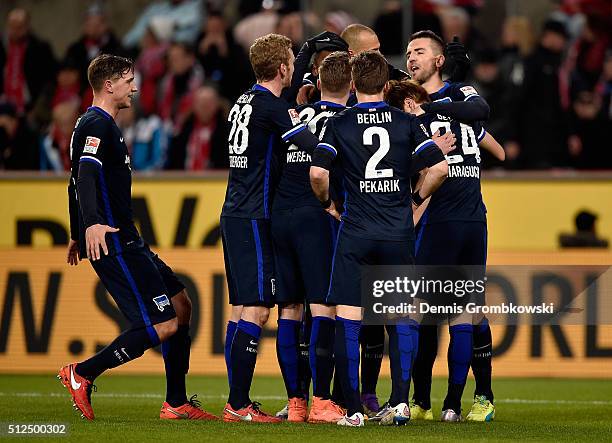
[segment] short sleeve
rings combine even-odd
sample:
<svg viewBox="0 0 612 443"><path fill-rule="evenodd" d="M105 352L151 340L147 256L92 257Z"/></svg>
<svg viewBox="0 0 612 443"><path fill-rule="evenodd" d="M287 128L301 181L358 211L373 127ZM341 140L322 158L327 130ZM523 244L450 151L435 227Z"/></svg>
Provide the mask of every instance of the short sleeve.
<svg viewBox="0 0 612 443"><path fill-rule="evenodd" d="M334 127L334 117L332 116L327 119L326 123L322 129L321 133L319 137L319 143L316 149L322 149L330 152L334 158L338 155L338 146L337 139Z"/></svg>
<svg viewBox="0 0 612 443"><path fill-rule="evenodd" d="M420 120L416 118L412 118L410 123L411 135L411 149L414 155L429 146L433 146L437 148L437 145L433 141L429 135L424 125Z"/></svg>
<svg viewBox="0 0 612 443"><path fill-rule="evenodd" d="M296 109L292 108L284 99L281 98L274 100L270 110L270 117L274 125L277 127L283 141L286 141L298 133L306 129L306 125L300 120L299 114Z"/></svg>
<svg viewBox="0 0 612 443"><path fill-rule="evenodd" d="M79 163L84 162L90 162L102 167L104 162L105 147L107 134L107 126L100 122L95 122L78 129L80 133L79 140L84 145L79 147L81 154L79 159Z"/></svg>

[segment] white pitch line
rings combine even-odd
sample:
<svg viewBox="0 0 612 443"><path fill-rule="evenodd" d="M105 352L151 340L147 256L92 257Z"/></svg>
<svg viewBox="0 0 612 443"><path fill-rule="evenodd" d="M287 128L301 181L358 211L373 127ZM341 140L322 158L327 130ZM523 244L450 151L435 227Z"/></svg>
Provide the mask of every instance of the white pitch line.
<svg viewBox="0 0 612 443"><path fill-rule="evenodd" d="M612 405L612 400L567 400L561 399L557 400L543 399L497 398L496 404L500 403L513 404L539 404L562 405L596 405L607 406ZM118 398L163 399L165 395L153 393L126 393L106 392L94 393L94 397L105 398ZM36 398L53 397L67 397L67 393L18 392L0 392L0 397L32 397ZM256 395L257 400L270 400L275 401L286 400L286 397L275 395ZM198 395L198 399L209 400L227 399L227 394L219 394L217 395ZM432 398L433 401L442 401L442 398Z"/></svg>

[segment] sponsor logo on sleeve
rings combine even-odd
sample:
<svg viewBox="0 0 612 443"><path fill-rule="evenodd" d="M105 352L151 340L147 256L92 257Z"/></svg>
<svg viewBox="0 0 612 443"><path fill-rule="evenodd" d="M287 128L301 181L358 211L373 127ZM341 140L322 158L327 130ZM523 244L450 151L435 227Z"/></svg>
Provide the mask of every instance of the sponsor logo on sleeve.
<svg viewBox="0 0 612 443"><path fill-rule="evenodd" d="M89 136L87 136L86 139L85 145L83 151L83 153L96 154L100 144L100 138Z"/></svg>
<svg viewBox="0 0 612 443"><path fill-rule="evenodd" d="M461 91L466 97L472 95L476 95L478 94L475 88L471 86L464 86L460 88Z"/></svg>

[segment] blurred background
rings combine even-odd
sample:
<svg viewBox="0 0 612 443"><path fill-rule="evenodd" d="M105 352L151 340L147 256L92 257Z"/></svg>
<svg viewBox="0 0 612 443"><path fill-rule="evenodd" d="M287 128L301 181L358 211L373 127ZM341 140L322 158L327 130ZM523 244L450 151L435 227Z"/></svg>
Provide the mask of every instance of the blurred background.
<svg viewBox="0 0 612 443"><path fill-rule="evenodd" d="M609 240L612 235L612 102L612 4L610 0L279 0L171 0L151 1L3 0L0 4L0 217L0 372L44 372L98 350L127 325L86 262L71 270L65 263L65 246L68 242L67 177L70 139L77 117L92 103L85 73L90 60L102 52L134 57L139 91L134 107L121 111L116 120L131 151L134 180L134 214L143 236L182 277L194 302L194 345L192 369L201 373L223 373L223 328L227 317L227 298L219 232L219 217L227 180L227 113L233 101L254 82L248 59L248 48L255 38L274 31L291 37L296 51L309 36L326 29L339 33L352 22L371 26L379 36L382 53L398 68L405 69L404 51L410 33L431 28L447 41L457 34L469 50L472 66L468 79L491 106L491 117L485 127L503 144L508 159L502 165L484 157L483 191L489 218L489 263L516 265L610 265ZM560 326L536 333L535 327L500 328L495 335L498 375L551 375L612 377L612 329L591 319L591 326ZM120 371L161 372L158 354L151 353ZM264 344L258 371L277 375L273 339ZM517 287L529 291L530 285L507 278ZM446 370L443 358L436 367L439 374ZM271 322L267 337L272 337L275 322Z"/></svg>

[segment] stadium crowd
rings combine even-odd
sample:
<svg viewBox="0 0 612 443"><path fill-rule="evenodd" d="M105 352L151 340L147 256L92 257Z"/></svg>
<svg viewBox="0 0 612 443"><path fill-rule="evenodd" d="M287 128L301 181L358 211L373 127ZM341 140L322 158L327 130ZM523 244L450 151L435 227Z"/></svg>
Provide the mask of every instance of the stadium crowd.
<svg viewBox="0 0 612 443"><path fill-rule="evenodd" d="M117 120L132 154L132 167L137 170L195 170L226 169L228 160L226 143L228 105L254 83L247 50L254 39L273 31L290 37L296 51L309 35L324 29L339 33L348 25L359 21L347 11L331 10L322 17L299 11L300 1L240 0L236 22L231 24L221 11L222 1L164 0L147 7L122 39L115 35L102 3L92 3L83 19L81 36L58 59L49 45L32 30L28 10L14 9L7 14L0 49L0 170L69 170L71 134L78 116L88 108L92 98L86 74L89 61L102 52L135 58L139 91L135 106L120 113ZM604 135L612 128L612 45L610 5L609 0L561 0L539 30L527 16L507 16L497 42L486 39L473 24L483 0L414 0L413 30L432 29L448 41L458 35L467 47L472 61L470 80L491 106L491 117L485 126L504 146L507 158L504 169L612 169L612 153ZM383 55L403 54L400 1L388 0L372 24L379 37Z"/></svg>

